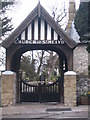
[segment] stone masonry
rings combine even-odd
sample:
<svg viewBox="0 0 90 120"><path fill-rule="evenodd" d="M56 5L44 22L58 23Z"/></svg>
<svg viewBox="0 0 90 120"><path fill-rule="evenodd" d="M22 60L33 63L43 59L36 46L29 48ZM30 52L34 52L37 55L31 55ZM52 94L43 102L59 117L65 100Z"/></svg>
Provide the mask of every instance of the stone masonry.
<svg viewBox="0 0 90 120"><path fill-rule="evenodd" d="M1 105L3 106L14 105L15 104L16 96L16 74L10 71L6 71L2 73L1 78L1 83L2 87L1 94L1 101L2 101Z"/></svg>
<svg viewBox="0 0 90 120"><path fill-rule="evenodd" d="M75 8L75 1L74 0L70 0L69 3L69 17L68 15L69 18L66 30L67 34L70 35L70 33L72 22L75 16L76 11Z"/></svg>
<svg viewBox="0 0 90 120"><path fill-rule="evenodd" d="M86 77L88 76L83 76L79 75L81 76L77 76L77 101L79 105L80 103L80 97L83 96L87 96L87 95L90 90L90 78Z"/></svg>
<svg viewBox="0 0 90 120"><path fill-rule="evenodd" d="M1 71L0 73L0 107L1 105Z"/></svg>
<svg viewBox="0 0 90 120"><path fill-rule="evenodd" d="M64 105L67 106L76 106L76 73L72 71L69 71L65 73L64 76Z"/></svg>
<svg viewBox="0 0 90 120"><path fill-rule="evenodd" d="M82 43L78 44L78 46L74 49L73 56L73 69L77 74L81 74L88 75L88 71L89 59L89 55L86 49L87 48L87 44Z"/></svg>

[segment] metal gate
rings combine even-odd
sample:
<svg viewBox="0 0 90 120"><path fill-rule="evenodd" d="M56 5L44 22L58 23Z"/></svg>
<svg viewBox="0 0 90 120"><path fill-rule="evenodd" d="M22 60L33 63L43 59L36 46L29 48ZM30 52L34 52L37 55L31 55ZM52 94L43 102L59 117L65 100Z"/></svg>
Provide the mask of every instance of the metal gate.
<svg viewBox="0 0 90 120"><path fill-rule="evenodd" d="M27 83L26 81L20 80L20 102L60 102L60 83L58 79L56 82L55 82L51 84L46 85L45 83L43 84L39 83L38 85L32 85Z"/></svg>

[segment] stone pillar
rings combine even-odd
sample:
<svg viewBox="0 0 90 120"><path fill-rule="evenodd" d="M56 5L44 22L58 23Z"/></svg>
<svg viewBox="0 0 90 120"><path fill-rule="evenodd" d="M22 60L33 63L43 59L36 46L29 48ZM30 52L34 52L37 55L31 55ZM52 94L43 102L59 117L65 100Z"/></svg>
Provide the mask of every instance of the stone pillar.
<svg viewBox="0 0 90 120"><path fill-rule="evenodd" d="M2 106L14 105L16 102L16 74L14 72L10 71L6 71L2 73L1 78L1 83L2 87L1 94L1 100Z"/></svg>
<svg viewBox="0 0 90 120"><path fill-rule="evenodd" d="M69 72L64 73L64 105L67 106L76 106L76 73L72 71L67 71Z"/></svg>
<svg viewBox="0 0 90 120"><path fill-rule="evenodd" d="M2 120L2 113L1 100L1 70L0 72L0 120Z"/></svg>

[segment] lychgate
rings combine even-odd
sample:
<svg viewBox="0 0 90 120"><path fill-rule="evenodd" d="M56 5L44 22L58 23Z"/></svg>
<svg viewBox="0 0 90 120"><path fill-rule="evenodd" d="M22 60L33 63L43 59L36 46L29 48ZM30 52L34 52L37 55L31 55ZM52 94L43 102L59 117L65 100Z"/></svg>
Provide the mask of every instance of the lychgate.
<svg viewBox="0 0 90 120"><path fill-rule="evenodd" d="M34 50L49 50L54 51L58 54L60 63L59 68L60 66L61 74L61 79L62 77L61 84L60 83L60 79L58 79L58 81L52 85L52 91L49 95L50 91L37 94L37 100L38 102L40 98L42 102L43 101L49 101L47 96L51 95L51 97L56 95L56 99L50 98L50 101L56 101L60 102L60 100L58 97L61 92L61 95L59 96L63 96L63 80L64 72L68 71L69 70L73 70L73 51L77 44L76 43L73 39L69 38L65 32L61 29L58 23L56 23L46 10L40 5L40 2L35 8L27 17L5 41L3 41L2 45L5 49L6 47L6 69L9 70L13 71L16 73L17 79L16 85L17 91L17 103L21 98L21 101L30 101L31 98L26 100L25 97L28 92L31 94L32 94L31 92L27 91L28 88L29 90L31 86L21 81L21 84L20 83L19 78L20 78L19 74L20 64L21 55L27 51ZM35 91L37 92L38 91L41 89L46 90L46 91L51 89L50 86L42 85L44 86L36 86ZM26 89L20 88L20 85L23 84L26 85ZM56 86L57 92L58 93L55 93L55 88ZM64 68L63 70L63 61L65 65ZM20 91L21 93L22 96L20 96ZM60 86L58 88L58 85L62 85ZM33 90L35 86L32 86L33 88ZM42 97L41 99L39 96L39 95ZM34 94L31 96L34 97ZM24 91L25 89L26 91ZM45 95L46 93L46 97ZM55 84L55 87L54 86ZM43 98L44 97L46 98Z"/></svg>

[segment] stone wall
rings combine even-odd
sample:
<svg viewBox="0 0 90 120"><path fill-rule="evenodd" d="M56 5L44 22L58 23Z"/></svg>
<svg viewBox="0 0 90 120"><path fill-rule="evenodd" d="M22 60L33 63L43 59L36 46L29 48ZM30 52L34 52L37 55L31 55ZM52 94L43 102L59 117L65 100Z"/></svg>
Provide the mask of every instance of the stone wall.
<svg viewBox="0 0 90 120"><path fill-rule="evenodd" d="M86 77L88 76L83 76L79 75L78 77L77 75L77 99L79 103L80 101L80 96L85 95L87 95L88 91L90 91L90 78Z"/></svg>
<svg viewBox="0 0 90 120"><path fill-rule="evenodd" d="M74 49L73 54L73 72L74 70L77 74L81 74L88 75L88 71L89 59L89 55L86 49L87 48L87 44L81 43L79 43L77 47Z"/></svg>

